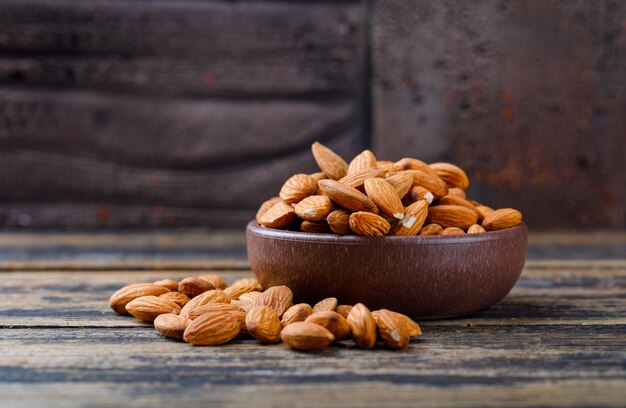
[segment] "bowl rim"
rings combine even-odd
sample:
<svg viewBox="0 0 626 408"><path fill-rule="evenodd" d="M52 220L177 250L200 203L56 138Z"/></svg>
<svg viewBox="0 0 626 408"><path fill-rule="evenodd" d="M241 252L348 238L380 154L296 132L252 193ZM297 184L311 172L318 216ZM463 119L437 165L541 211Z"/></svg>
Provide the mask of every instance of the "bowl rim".
<svg viewBox="0 0 626 408"><path fill-rule="evenodd" d="M340 235L325 233L313 233L275 229L261 226L255 220L251 220L247 225L246 229L247 233L260 237L286 241L306 242L320 244L361 245L385 245L402 246L425 245L458 245L507 239L522 234L526 234L528 230L527 224L523 222L514 227L496 231L490 231L483 233L460 235L435 235L425 236L421 235L409 236L396 236L374 237L351 235Z"/></svg>

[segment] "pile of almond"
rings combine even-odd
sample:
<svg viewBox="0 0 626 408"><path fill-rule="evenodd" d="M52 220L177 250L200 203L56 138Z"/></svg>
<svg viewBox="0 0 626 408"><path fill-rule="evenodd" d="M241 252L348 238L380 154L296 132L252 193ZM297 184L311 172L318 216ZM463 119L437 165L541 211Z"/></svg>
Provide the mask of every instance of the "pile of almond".
<svg viewBox="0 0 626 408"><path fill-rule="evenodd" d="M258 210L256 219L259 224L266 227L317 233L354 234L367 236L404 235L436 235L481 233L518 226L522 219L522 213L512 208L494 209L466 197L469 180L464 170L453 164L440 162L429 164L414 158L404 158L396 162L377 160L372 151L366 150L355 157L349 164L326 146L316 142L312 145L313 155L321 171L313 174L294 174L284 183L278 196L265 201Z"/></svg>
<svg viewBox="0 0 626 408"><path fill-rule="evenodd" d="M371 312L364 304L348 305L339 305L336 298L323 299L312 307L308 303L292 304L293 293L287 286L275 286L264 290L256 279L248 278L237 280L228 287L223 279L214 274L185 278L179 282L167 279L149 283L137 283L121 288L111 296L109 303L112 309L119 314L133 316L145 322L153 323L156 330L168 337L197 345L218 345L239 337L251 336L262 343L277 343L282 340L289 347L301 350L312 350L324 348L333 342L352 339L356 345L364 349L373 348L379 338L388 348L401 349L407 346L411 338L422 334L419 325L405 315L384 309Z"/></svg>

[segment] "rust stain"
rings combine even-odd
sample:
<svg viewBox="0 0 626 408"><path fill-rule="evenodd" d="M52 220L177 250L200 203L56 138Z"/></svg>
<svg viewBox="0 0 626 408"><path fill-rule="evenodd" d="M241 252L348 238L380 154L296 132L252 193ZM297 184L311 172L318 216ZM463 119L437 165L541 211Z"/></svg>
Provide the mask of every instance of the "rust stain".
<svg viewBox="0 0 626 408"><path fill-rule="evenodd" d="M503 106L500 110L500 115L501 119L505 120L509 120L513 119L514 115L514 111L512 107L508 106Z"/></svg>
<svg viewBox="0 0 626 408"><path fill-rule="evenodd" d="M98 221L101 222L106 222L110 219L111 215L111 210L110 205L106 204L100 204L98 207L96 215Z"/></svg>
<svg viewBox="0 0 626 408"><path fill-rule="evenodd" d="M207 87L211 87L214 84L215 80L214 76L210 73L205 73L202 78L203 82Z"/></svg>
<svg viewBox="0 0 626 408"><path fill-rule="evenodd" d="M513 97L512 93L506 90L505 90L501 92L501 100L504 102L511 102L513 101Z"/></svg>

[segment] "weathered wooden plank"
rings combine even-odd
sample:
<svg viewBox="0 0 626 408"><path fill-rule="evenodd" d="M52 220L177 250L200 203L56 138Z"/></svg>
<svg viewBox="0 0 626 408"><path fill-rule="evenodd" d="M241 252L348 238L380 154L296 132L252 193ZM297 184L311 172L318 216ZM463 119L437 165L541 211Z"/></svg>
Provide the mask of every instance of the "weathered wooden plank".
<svg viewBox="0 0 626 408"><path fill-rule="evenodd" d="M383 350L363 351L346 342L317 353L299 353L287 350L283 345L261 346L252 341L236 341L226 346L210 348L193 347L164 339L152 329L3 329L3 344L14 351L0 356L0 392L30 400L21 387L30 384L40 387L40 392L71 397L74 392L68 383L90 388L97 399L104 388L120 384L116 395L133 396L133 401L160 400L163 395L180 396L186 401L198 403L202 401L243 403L242 395L264 397L268 407L290 402L296 406L319 406L321 401L334 400L336 405L382 406L376 404L390 399L390 389L404 388L404 393L392 393L396 406L412 405L417 399L426 406L447 406L446 400L434 395L464 389L476 404L533 405L533 401L547 401L551 404L575 403L618 405L625 394L616 384L624 384L626 377L623 365L623 327L586 327L573 325L565 328L543 327L485 327L454 330L432 327L402 352ZM296 389L307 387L335 387L336 393L281 393L281 389ZM591 388L603 390L602 396L596 392L580 393ZM433 399L424 399L422 390L427 390ZM459 400L452 400L452 405L461 405ZM254 390L266 391L255 395ZM535 393L520 394L521 390ZM574 385L582 386L577 392Z"/></svg>
<svg viewBox="0 0 626 408"><path fill-rule="evenodd" d="M10 57L0 58L0 82L36 85L47 85L119 90L167 95L283 95L328 92L360 93L363 83L363 64L365 56L365 22L364 7L358 2L337 2L322 4L311 2L255 2L189 1L172 3L164 1L137 2L124 0L90 1L29 1L3 1L0 5L0 51Z"/></svg>
<svg viewBox="0 0 626 408"><path fill-rule="evenodd" d="M560 270L554 268L526 269L520 280L510 294L499 304L487 310L463 318L427 324L445 326L556 325L587 324L624 325L626 312L626 265L602 270L574 269L565 268ZM93 272L83 271L79 273L65 272L6 272L2 274L4 284L0 289L0 325L25 327L48 326L53 325L87 327L122 327L143 325L135 319L116 316L108 307L107 300L115 290L130 283L149 282L168 277L178 279L203 273L197 270L173 271L153 271L139 272L125 271ZM213 272L225 277L228 281L253 275L247 270L231 271L217 270Z"/></svg>
<svg viewBox="0 0 626 408"><path fill-rule="evenodd" d="M458 164L468 171L471 181L469 195L494 207L519 207L533 228L607 228L624 229L626 225L626 174L623 170L626 127L626 89L623 85L626 62L625 28L626 3L613 1L579 2L546 1L504 3L496 0L461 4L455 1L411 1L373 1L372 53L373 67L373 145L378 156L393 159L412 155L427 161L448 160Z"/></svg>

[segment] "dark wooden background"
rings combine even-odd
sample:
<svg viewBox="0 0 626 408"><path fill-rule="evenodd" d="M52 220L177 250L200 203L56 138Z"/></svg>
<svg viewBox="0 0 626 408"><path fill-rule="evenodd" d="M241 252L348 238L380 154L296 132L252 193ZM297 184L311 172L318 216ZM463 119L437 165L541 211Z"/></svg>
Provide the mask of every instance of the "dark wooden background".
<svg viewBox="0 0 626 408"><path fill-rule="evenodd" d="M520 207L532 229L626 229L626 1L408 1L257 1L0 0L0 226L8 228L78 228L168 226L241 227L254 213L255 207L264 199L275 194L288 174L316 170L308 146L316 139L331 146L347 158L370 145L379 157L392 160L411 155L428 161L448 160L463 166L471 176L470 195L490 205Z"/></svg>

